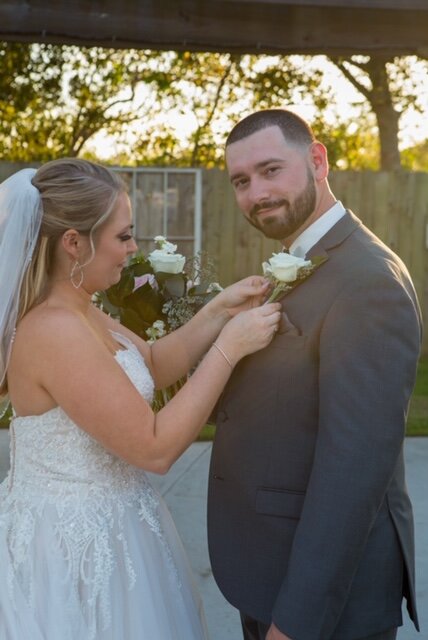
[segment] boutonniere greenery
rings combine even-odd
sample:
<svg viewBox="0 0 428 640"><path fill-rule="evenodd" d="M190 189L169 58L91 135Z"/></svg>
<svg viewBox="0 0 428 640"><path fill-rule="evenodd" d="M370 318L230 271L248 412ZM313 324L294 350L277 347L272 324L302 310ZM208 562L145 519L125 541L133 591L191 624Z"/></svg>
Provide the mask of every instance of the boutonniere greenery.
<svg viewBox="0 0 428 640"><path fill-rule="evenodd" d="M273 302L281 296L286 295L302 282L308 278L312 273L328 259L326 256L317 256L308 260L283 252L281 253L274 253L270 259L262 264L264 276L272 283L272 290L266 302Z"/></svg>

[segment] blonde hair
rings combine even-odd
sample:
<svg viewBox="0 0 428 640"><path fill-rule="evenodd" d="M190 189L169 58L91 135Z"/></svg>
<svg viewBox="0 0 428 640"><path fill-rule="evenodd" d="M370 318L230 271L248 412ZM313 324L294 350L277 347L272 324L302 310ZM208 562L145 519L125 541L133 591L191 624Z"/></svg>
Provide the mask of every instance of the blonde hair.
<svg viewBox="0 0 428 640"><path fill-rule="evenodd" d="M57 242L66 230L71 228L89 237L93 257L95 251L94 240L94 233L109 217L113 210L119 195L126 190L125 184L118 174L98 164L77 158L65 158L48 162L40 167L33 178L32 183L40 193L43 211L40 233L32 260L25 274L21 288L18 321L33 307L44 299L47 293L47 287L52 268L54 252Z"/></svg>
<svg viewBox="0 0 428 640"><path fill-rule="evenodd" d="M49 279L51 275L55 250L58 241L66 230L73 229L89 237L92 254L88 261L95 255L94 234L108 219L114 209L118 196L127 190L125 184L118 174L98 164L75 158L65 158L48 162L40 167L30 182L39 190L43 212L39 234L31 261L24 275L19 295L19 304L17 322L37 304L44 300L48 292ZM0 398L7 393L7 376L0 385Z"/></svg>

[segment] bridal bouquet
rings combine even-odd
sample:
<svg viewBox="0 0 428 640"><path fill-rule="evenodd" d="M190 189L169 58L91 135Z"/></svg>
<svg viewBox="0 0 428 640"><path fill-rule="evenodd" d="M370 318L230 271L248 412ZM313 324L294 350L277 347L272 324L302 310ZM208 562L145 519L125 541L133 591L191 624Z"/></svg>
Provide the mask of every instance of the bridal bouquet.
<svg viewBox="0 0 428 640"><path fill-rule="evenodd" d="M284 295L290 292L299 284L310 276L321 264L328 259L325 257L315 257L310 260L306 260L296 256L284 252L282 253L274 253L267 262L263 262L262 267L264 275L272 284L273 288L267 302L274 302L280 295Z"/></svg>
<svg viewBox="0 0 428 640"><path fill-rule="evenodd" d="M212 262L204 255L200 254L186 263L186 259L183 255L176 253L177 246L169 242L162 236L155 236L154 241L157 248L146 257L143 253L137 254L123 270L119 282L100 294L98 302L105 312L119 319L122 324L144 339L151 342L184 324L205 304L223 288L217 283L212 281L214 270Z"/></svg>
<svg viewBox="0 0 428 640"><path fill-rule="evenodd" d="M156 249L146 256L142 253L137 254L123 270L119 282L98 295L97 303L105 312L119 320L122 324L147 341L151 343L187 322L199 309L216 295L223 288L217 283L212 281L214 277L214 265L205 254L199 254L188 262L183 255L176 253L177 247L162 236L155 236ZM157 411L184 384L184 380L156 395L154 406Z"/></svg>

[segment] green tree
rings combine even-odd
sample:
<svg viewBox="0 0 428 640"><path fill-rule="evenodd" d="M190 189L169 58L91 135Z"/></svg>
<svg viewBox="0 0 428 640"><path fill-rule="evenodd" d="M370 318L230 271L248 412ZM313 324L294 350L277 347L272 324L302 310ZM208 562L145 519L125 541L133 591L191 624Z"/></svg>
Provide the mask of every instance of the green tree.
<svg viewBox="0 0 428 640"><path fill-rule="evenodd" d="M218 143L218 137L230 126L230 122L237 111L236 92L240 92L244 76L241 66L242 56L230 54L196 53L185 52L170 52L168 58L163 57L158 63L162 65L170 80L169 87L158 99L162 105L161 110L164 116L157 121L146 121L142 128L137 124L134 133L136 142L133 146L134 160L165 165L172 164L184 166L212 166L221 163L223 152ZM185 115L193 121L193 129L184 136L176 124Z"/></svg>
<svg viewBox="0 0 428 640"><path fill-rule="evenodd" d="M402 164L405 169L417 171L423 171L428 172L428 139L426 141L414 146L404 149L401 154L402 160Z"/></svg>
<svg viewBox="0 0 428 640"><path fill-rule="evenodd" d="M422 110L418 80L413 71L416 59L373 56L334 57L329 60L357 90L362 97L352 105L353 113L342 113L337 104L335 86L327 84L325 69L318 64L321 57L249 55L206 53L142 51L14 43L0 43L0 152L4 159L23 161L44 161L60 155L80 155L96 158L96 148L91 142L99 132L113 137L118 151L112 162L126 164L147 164L189 166L222 166L224 138L235 122L255 109L284 106L299 110L300 105L311 108L314 131L327 145L332 168L395 169L400 167L399 136L400 116L409 108ZM417 155L408 152L402 164L407 167ZM185 131L185 114L191 118L193 126Z"/></svg>
<svg viewBox="0 0 428 640"><path fill-rule="evenodd" d="M376 119L379 134L380 166L381 170L396 170L402 167L401 157L399 149L399 121L402 114L410 107L422 113L422 105L420 99L420 81L414 70L416 59L412 57L401 58L379 54L374 54L370 56L330 57L330 59L343 74L348 81L358 90L367 101ZM425 75L425 88L428 75L428 67L426 61L419 59L419 65L426 67L422 71Z"/></svg>
<svg viewBox="0 0 428 640"><path fill-rule="evenodd" d="M378 169L379 144L375 120L367 104L360 107L357 127L354 117L344 118L337 108L333 122L326 120L327 112L333 113L335 105L335 94L331 87L326 86L324 72L314 66L312 58L299 56L264 56L184 52L172 53L168 63L168 72L174 92L173 97L166 91L163 95L163 112L169 116L162 121L144 129L144 133L139 123L133 150L133 160L139 162L168 165L172 164L186 166L223 166L224 139L235 122L248 113L256 109L287 107L298 109L297 105L303 104L310 107L315 115L312 121L316 135L327 144L332 169L354 168L369 169ZM171 113L174 108L178 114L186 111L192 115L195 124L193 131L185 141L179 139L178 134L171 122Z"/></svg>
<svg viewBox="0 0 428 640"><path fill-rule="evenodd" d="M328 147L330 165L332 169L377 169L378 145L376 131L367 110L361 109L357 127L354 119L345 117L339 113L333 88L325 83L325 71L313 64L313 58L300 56L281 56L270 60L269 65L262 70L250 76L253 94L252 108L274 108L291 105L303 104L312 108L314 115L311 122L315 135Z"/></svg>
<svg viewBox="0 0 428 640"><path fill-rule="evenodd" d="M121 51L98 48L80 48L73 46L46 45L15 43L0 43L0 153L3 158L14 161L45 161L61 155L75 156L81 153L86 142L100 131L120 137L128 125L144 113L145 103L135 107L135 94L137 85L144 83L161 91L163 87L168 85L168 79L149 62L157 55L151 52ZM133 109L123 108L132 104Z"/></svg>

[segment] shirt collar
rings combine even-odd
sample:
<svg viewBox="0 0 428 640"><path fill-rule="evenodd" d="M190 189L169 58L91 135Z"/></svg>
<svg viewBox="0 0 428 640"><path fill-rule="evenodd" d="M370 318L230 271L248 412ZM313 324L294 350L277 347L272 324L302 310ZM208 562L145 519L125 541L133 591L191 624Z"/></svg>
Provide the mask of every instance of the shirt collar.
<svg viewBox="0 0 428 640"><path fill-rule="evenodd" d="M309 251L347 212L341 202L337 201L331 208L324 213L321 217L316 220L297 237L291 245L289 249L289 253L296 256L304 258Z"/></svg>

